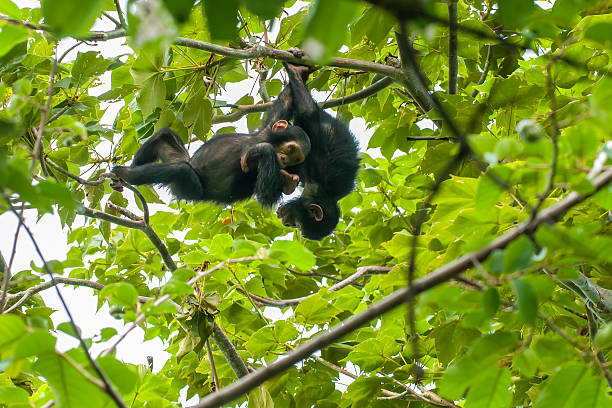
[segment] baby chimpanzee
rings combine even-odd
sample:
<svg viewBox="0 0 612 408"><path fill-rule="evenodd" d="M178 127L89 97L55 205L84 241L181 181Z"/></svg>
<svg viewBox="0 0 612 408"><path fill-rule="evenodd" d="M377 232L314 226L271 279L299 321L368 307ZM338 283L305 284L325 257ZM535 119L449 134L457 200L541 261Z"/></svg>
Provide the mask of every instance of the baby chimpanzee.
<svg viewBox="0 0 612 408"><path fill-rule="evenodd" d="M270 207L279 201L283 192L290 194L298 184L300 177L283 169L303 163L310 150L310 140L300 127L289 125L286 120L277 118L288 115L287 110L291 109L290 93L285 89L275 103L266 125L259 132L252 134L223 133L212 137L201 146L191 158L178 134L166 127L158 131L143 144L134 156L131 166L117 166L112 169L113 173L133 185L158 184L168 186L176 198L193 201L211 201L221 204L229 204L255 195L259 203L264 207Z"/></svg>

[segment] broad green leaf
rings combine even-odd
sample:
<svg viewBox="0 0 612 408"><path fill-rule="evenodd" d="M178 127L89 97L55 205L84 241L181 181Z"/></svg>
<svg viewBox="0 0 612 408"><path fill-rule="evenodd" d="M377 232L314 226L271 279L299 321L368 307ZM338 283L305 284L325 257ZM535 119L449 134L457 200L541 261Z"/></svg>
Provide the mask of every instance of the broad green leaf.
<svg viewBox="0 0 612 408"><path fill-rule="evenodd" d="M237 28L238 24L238 0L228 0L221 2L214 0L203 0L201 4L202 4L204 14L208 23L208 27L210 34L213 39L224 40L232 40L236 39L238 32Z"/></svg>
<svg viewBox="0 0 612 408"><path fill-rule="evenodd" d="M274 408L275 405L271 395L266 387L262 385L256 388L249 393L249 397L248 408Z"/></svg>
<svg viewBox="0 0 612 408"><path fill-rule="evenodd" d="M329 58L343 44L347 31L348 25L353 19L358 9L358 3L350 0L339 0L335 1L317 0L311 7L304 31L305 35L305 39L303 47L309 57L322 62Z"/></svg>
<svg viewBox="0 0 612 408"><path fill-rule="evenodd" d="M177 22L182 23L187 21L195 3L195 0L163 0L164 5L172 15Z"/></svg>
<svg viewBox="0 0 612 408"><path fill-rule="evenodd" d="M513 367L519 370L519 371L524 377L531 378L536 374L538 366L538 362L536 353L530 348L526 348L520 352L515 355L513 359Z"/></svg>
<svg viewBox="0 0 612 408"><path fill-rule="evenodd" d="M504 252L504 269L506 273L511 273L528 268L532 264L535 248L533 242L525 236L522 236L508 245Z"/></svg>
<svg viewBox="0 0 612 408"><path fill-rule="evenodd" d="M563 406L572 407L592 407L597 408L610 406L611 401L605 391L607 388L602 377L595 378L591 375L588 368L584 365L572 365L561 370L546 380L544 388L538 395L534 405L535 408L555 408Z"/></svg>
<svg viewBox="0 0 612 408"><path fill-rule="evenodd" d="M478 376L477 380L473 383L468 392L465 404L465 408L487 408L506 407L510 404L512 397L511 386L512 384L510 371L505 368L489 367L485 372Z"/></svg>
<svg viewBox="0 0 612 408"><path fill-rule="evenodd" d="M20 318L11 314L6 315L0 315L0 349L4 350L8 347L14 346L18 340L22 338L26 333L26 328L24 324Z"/></svg>
<svg viewBox="0 0 612 408"><path fill-rule="evenodd" d="M283 5L286 0L242 0L247 9L254 14L264 19L272 19L280 14Z"/></svg>
<svg viewBox="0 0 612 408"><path fill-rule="evenodd" d="M101 12L103 8L103 0L89 0L86 8L81 0L42 0L42 12L46 23L56 32L61 36L81 36L87 33L94 23L96 19L101 16Z"/></svg>
<svg viewBox="0 0 612 408"><path fill-rule="evenodd" d="M534 9L534 0L499 0L498 2L500 19L505 25L520 28L526 24Z"/></svg>
<svg viewBox="0 0 612 408"><path fill-rule="evenodd" d="M43 330L36 330L29 333L18 341L15 353L15 358L23 358L31 356L35 356L55 351L56 338L47 331Z"/></svg>
<svg viewBox="0 0 612 408"><path fill-rule="evenodd" d="M0 13L3 14L7 15L9 17L20 20L21 18L21 12L19 8L15 3L10 0L0 0Z"/></svg>
<svg viewBox="0 0 612 408"><path fill-rule="evenodd" d="M25 389L16 386L10 387L0 386L0 401L4 402L9 407L17 406L13 404L24 404L18 406L29 406L27 405L29 395Z"/></svg>
<svg viewBox="0 0 612 408"><path fill-rule="evenodd" d="M138 300L138 293L134 287L134 286L126 282L120 282L107 285L104 288L101 292L100 296L104 298L110 297L114 303L123 306L131 306L135 304Z"/></svg>
<svg viewBox="0 0 612 408"><path fill-rule="evenodd" d="M90 51L83 53L81 52L77 54L77 57L74 63L71 71L72 75L71 84L72 87L81 87L85 85L88 79L100 75L105 72L111 61L107 60L97 52Z"/></svg>
<svg viewBox="0 0 612 408"><path fill-rule="evenodd" d="M270 257L295 265L298 269L307 270L313 267L316 261L312 253L299 242L280 240L274 242L270 249Z"/></svg>
<svg viewBox="0 0 612 408"><path fill-rule="evenodd" d="M538 305L537 298L531 286L523 280L517 279L512 281L512 285L517 297L517 306L520 318L523 323L531 324L537 319Z"/></svg>
<svg viewBox="0 0 612 408"><path fill-rule="evenodd" d="M128 365L118 360L112 356L104 356L97 359L97 362L107 376L122 394L127 394L131 392L136 385L137 381L137 375Z"/></svg>
<svg viewBox="0 0 612 408"><path fill-rule="evenodd" d="M500 302L500 297L498 292L495 287L489 287L483 292L482 305L482 310L487 318L491 318L495 316L499 308Z"/></svg>
<svg viewBox="0 0 612 408"><path fill-rule="evenodd" d="M28 38L28 31L21 27L9 25L4 25L6 26L1 27L0 36L0 56L7 54L16 45L24 41Z"/></svg>
<svg viewBox="0 0 612 408"><path fill-rule="evenodd" d="M85 379L79 370L78 370L61 355L57 354L45 354L39 356L32 367L45 378L52 391L56 406L64 408L93 407L92 408L104 407L111 403L109 397L101 390ZM73 392L76 388L80 392ZM80 370L85 370L82 366Z"/></svg>

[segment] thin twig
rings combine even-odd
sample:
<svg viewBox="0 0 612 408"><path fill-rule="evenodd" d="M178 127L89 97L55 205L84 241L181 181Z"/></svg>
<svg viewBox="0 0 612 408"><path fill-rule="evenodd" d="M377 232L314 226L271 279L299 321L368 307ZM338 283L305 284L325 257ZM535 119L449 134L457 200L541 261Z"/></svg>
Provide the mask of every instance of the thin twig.
<svg viewBox="0 0 612 408"><path fill-rule="evenodd" d="M41 159L43 150L42 141L45 131L45 127L50 109L53 95L55 76L58 63L57 58L57 53L56 51L49 78L49 86L47 89L47 99L44 108L41 113L41 117L40 124L37 131L34 131L36 138L32 153L32 160L30 172L33 173L37 162ZM44 165L42 161L40 165Z"/></svg>
<svg viewBox="0 0 612 408"><path fill-rule="evenodd" d="M484 67L483 66L483 71L479 80L476 85L482 85L485 81L489 71L491 62L492 61L493 51L493 47L490 43L487 48L487 54ZM476 89L474 89L471 95L473 99L474 98L478 95L479 91Z"/></svg>
<svg viewBox="0 0 612 408"><path fill-rule="evenodd" d="M119 20L121 24L122 27L127 30L127 23L123 15L119 2L119 0L114 0L115 5L117 13L118 13Z"/></svg>
<svg viewBox="0 0 612 408"><path fill-rule="evenodd" d="M535 217L542 206L545 200L554 188L554 179L556 174L558 155L558 136L560 132L556 116L556 105L555 88L552 80L551 67L554 61L553 59L546 67L547 77L547 85L551 108L550 116L553 129L551 140L553 147L553 152L550 171L550 174L546 188L541 194L539 199L532 211L531 215L531 219L535 218Z"/></svg>
<svg viewBox="0 0 612 408"><path fill-rule="evenodd" d="M458 24L457 7L457 0L449 0L448 3L449 27L449 50L448 61L449 67L448 90L448 94L453 95L457 95L458 65L458 41L457 28Z"/></svg>

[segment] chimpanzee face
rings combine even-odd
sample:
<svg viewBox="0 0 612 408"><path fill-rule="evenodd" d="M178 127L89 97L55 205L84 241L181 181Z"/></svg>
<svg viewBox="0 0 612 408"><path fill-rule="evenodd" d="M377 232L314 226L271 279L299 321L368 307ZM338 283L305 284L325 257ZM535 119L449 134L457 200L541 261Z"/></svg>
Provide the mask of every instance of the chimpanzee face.
<svg viewBox="0 0 612 408"><path fill-rule="evenodd" d="M295 141L289 141L280 145L276 150L277 158L279 166L281 169L303 163L305 159L306 155L304 151L305 150L301 144Z"/></svg>
<svg viewBox="0 0 612 408"><path fill-rule="evenodd" d="M281 169L303 163L310 150L310 146L308 137L304 131L298 127L290 125L286 120L279 120L272 125L272 132L277 133L273 138L277 140L281 137L284 141L276 145L277 160Z"/></svg>

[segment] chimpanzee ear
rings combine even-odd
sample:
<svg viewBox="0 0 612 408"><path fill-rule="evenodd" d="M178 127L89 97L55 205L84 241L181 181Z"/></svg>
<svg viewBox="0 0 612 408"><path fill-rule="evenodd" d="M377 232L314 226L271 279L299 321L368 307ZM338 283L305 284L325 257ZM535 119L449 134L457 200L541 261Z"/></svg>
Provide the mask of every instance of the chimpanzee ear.
<svg viewBox="0 0 612 408"><path fill-rule="evenodd" d="M310 216L315 219L315 221L319 222L323 220L324 216L323 217L323 212L322 207L316 204L309 204L307 208Z"/></svg>
<svg viewBox="0 0 612 408"><path fill-rule="evenodd" d="M280 130L288 128L289 125L287 121L285 120L279 120L272 125L272 130Z"/></svg>

